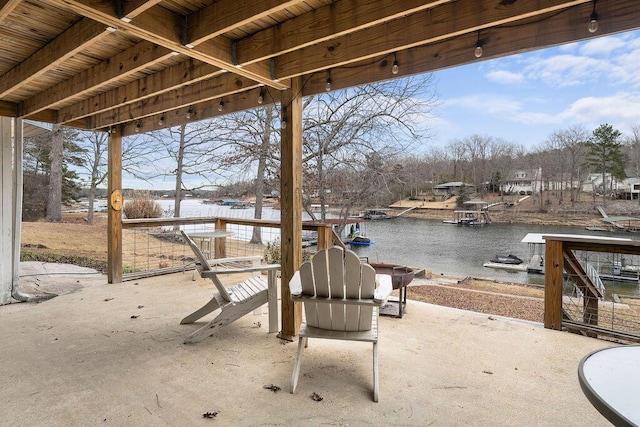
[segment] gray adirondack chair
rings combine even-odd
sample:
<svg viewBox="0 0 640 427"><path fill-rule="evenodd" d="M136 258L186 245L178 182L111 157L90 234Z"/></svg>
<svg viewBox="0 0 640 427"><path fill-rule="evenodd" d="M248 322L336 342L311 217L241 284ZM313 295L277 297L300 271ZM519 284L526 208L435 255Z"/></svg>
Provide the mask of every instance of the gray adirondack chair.
<svg viewBox="0 0 640 427"><path fill-rule="evenodd" d="M212 280L217 290L210 301L196 311L182 319L181 324L189 324L220 308L220 313L212 320L192 333L185 339L184 343L193 343L213 334L217 329L227 325L262 306L268 302L269 328L269 333L278 331L277 290L277 279L276 274L281 265L277 264L260 265L261 257L238 257L207 260L198 246L185 232L181 231L183 237L197 257L197 266L200 276ZM230 287L225 287L217 276L244 273L256 273L267 271L267 280L256 274ZM251 267L228 268L228 264L235 265L246 261L254 263Z"/></svg>
<svg viewBox="0 0 640 427"><path fill-rule="evenodd" d="M374 381L373 400L377 402L379 393L378 368L378 310L387 300L392 290L391 276L385 275L377 275L373 267L361 261L354 252L337 247L332 247L318 252L295 273L289 284L292 300L302 302L304 306L305 321L301 326L295 363L292 378L291 393L295 392L300 371L303 348L307 347L309 338L318 338L373 342L373 373Z"/></svg>

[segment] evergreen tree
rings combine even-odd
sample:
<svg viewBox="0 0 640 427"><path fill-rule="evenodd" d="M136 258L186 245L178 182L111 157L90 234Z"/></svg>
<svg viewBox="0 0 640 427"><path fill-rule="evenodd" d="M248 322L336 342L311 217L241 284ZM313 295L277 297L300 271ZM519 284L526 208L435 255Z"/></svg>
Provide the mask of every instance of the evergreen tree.
<svg viewBox="0 0 640 427"><path fill-rule="evenodd" d="M585 163L589 167L593 168L594 172L602 174L603 200L603 207L606 207L606 203L608 191L608 186L612 184L607 182L607 177L621 179L625 179L624 164L624 157L622 151L621 133L608 124L603 124L593 131L592 135L587 143L587 153Z"/></svg>
<svg viewBox="0 0 640 427"><path fill-rule="evenodd" d="M49 132L30 138L24 138L24 192L23 219L35 219L43 217L47 212L51 213L52 220L59 220L58 208L51 209L47 206L49 202L51 190L49 188L52 172L51 141L54 132ZM60 198L56 198L55 204L66 205L77 201L80 189L77 182L79 178L74 168L81 164L82 160L78 153L83 150L76 143L78 132L65 126L60 129L63 144L61 164L56 162L57 173L61 180Z"/></svg>

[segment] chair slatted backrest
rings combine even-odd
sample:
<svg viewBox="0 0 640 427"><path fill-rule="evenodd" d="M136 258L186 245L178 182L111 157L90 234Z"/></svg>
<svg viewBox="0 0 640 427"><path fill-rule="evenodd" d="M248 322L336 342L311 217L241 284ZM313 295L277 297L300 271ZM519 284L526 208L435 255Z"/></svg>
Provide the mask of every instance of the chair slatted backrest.
<svg viewBox="0 0 640 427"><path fill-rule="evenodd" d="M198 246L185 232L181 230L181 234L196 256L198 260L199 269L201 272L206 271L213 271L207 259L202 252ZM222 284L218 278L214 276L211 279L220 293L223 298L227 301L231 301L231 298L223 284Z"/></svg>
<svg viewBox="0 0 640 427"><path fill-rule="evenodd" d="M324 329L346 331L359 331L370 330L372 325L372 313L373 307L350 303L346 300L373 299L375 288L375 270L369 265L362 262L354 252L337 247L318 251L312 259L303 263L300 269L300 276L303 294L324 298L336 299L328 303L318 303L306 301L304 305L307 325Z"/></svg>

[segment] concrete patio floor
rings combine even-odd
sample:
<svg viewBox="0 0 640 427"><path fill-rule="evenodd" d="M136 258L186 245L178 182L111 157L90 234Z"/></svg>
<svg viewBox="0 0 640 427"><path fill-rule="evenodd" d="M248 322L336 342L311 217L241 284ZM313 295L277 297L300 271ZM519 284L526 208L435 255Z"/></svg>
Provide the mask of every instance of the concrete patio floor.
<svg viewBox="0 0 640 427"><path fill-rule="evenodd" d="M208 300L214 286L188 272L108 286L105 276L70 278L63 275L39 278L43 287L72 282L71 292L38 304L20 303L0 307L0 375L4 383L0 391L1 425L21 426L54 425L302 425L591 426L610 425L586 400L577 381L577 365L586 353L609 346L608 342L544 329L541 325L410 301L404 318L380 318L380 403L372 402L372 353L370 344L312 340L304 354L301 375L296 395L288 393L296 346L267 333L267 313L248 315L197 344L185 345L181 341L200 324L179 325L180 319ZM263 387L272 384L283 389L275 393ZM204 418L202 414L220 411L214 419ZM311 394L316 392L324 400L313 401Z"/></svg>

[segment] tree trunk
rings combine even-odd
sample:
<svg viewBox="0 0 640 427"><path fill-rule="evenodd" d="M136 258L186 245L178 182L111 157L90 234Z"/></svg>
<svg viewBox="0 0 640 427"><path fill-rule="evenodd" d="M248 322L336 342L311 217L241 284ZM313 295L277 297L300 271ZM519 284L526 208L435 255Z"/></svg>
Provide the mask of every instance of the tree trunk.
<svg viewBox="0 0 640 427"><path fill-rule="evenodd" d="M323 157L324 151L324 146L322 146L318 155L317 160L318 187L319 194L320 210L321 215L320 216L321 220L325 220L326 218L325 203L326 199L326 195L324 179Z"/></svg>
<svg viewBox="0 0 640 427"><path fill-rule="evenodd" d="M49 188L47 207L47 221L62 221L62 188L63 166L63 135L62 130L59 125L53 125L50 149L50 161Z"/></svg>
<svg viewBox="0 0 640 427"><path fill-rule="evenodd" d="M603 209L607 208L606 207L606 199L607 191L606 176L606 172L603 172L602 176L603 180L602 179L603 198Z"/></svg>
<svg viewBox="0 0 640 427"><path fill-rule="evenodd" d="M87 224L92 225L93 221L96 190L97 184L99 177L100 172L99 168L100 164L100 150L97 146L94 152L94 157L91 177L89 199L88 211L87 218ZM96 145L98 145L98 141L96 141Z"/></svg>
<svg viewBox="0 0 640 427"><path fill-rule="evenodd" d="M94 204L95 200L96 190L95 186L92 184L89 190L88 210L87 215L87 224L92 226L93 222Z"/></svg>
<svg viewBox="0 0 640 427"><path fill-rule="evenodd" d="M258 166L255 187L255 194L254 219L262 219L263 200L264 192L264 179L267 163L267 157L269 152L270 144L271 127L273 116L273 106L268 106L266 109L265 126L258 158ZM250 243L261 244L262 242L261 227L254 226L252 236Z"/></svg>
<svg viewBox="0 0 640 427"><path fill-rule="evenodd" d="M186 126L184 123L180 128L180 136L179 149L177 159L175 186L174 209L174 218L179 218L181 214L182 185L183 165L184 160L185 142L185 134Z"/></svg>

